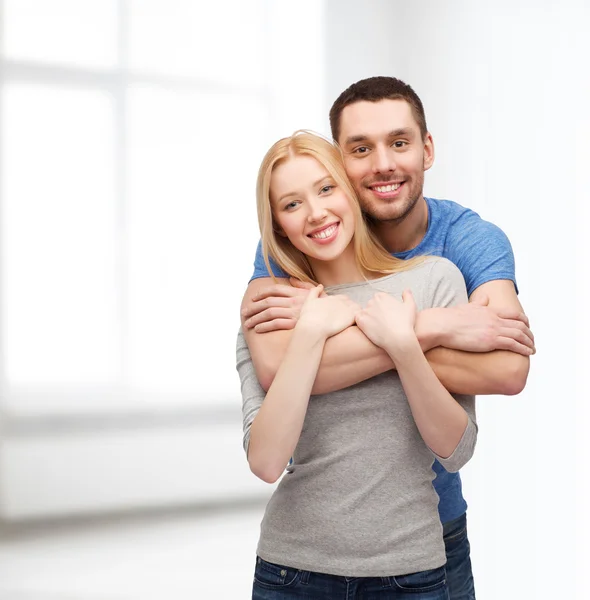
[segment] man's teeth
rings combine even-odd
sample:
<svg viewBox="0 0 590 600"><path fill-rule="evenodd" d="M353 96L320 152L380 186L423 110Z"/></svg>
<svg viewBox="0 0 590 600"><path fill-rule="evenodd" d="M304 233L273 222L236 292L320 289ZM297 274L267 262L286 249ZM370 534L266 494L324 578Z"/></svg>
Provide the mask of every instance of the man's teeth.
<svg viewBox="0 0 590 600"><path fill-rule="evenodd" d="M315 234L310 235L311 238L325 239L329 237L336 231L337 225L333 225Z"/></svg>
<svg viewBox="0 0 590 600"><path fill-rule="evenodd" d="M401 185L399 182L398 184L394 184L385 186L375 186L374 189L379 192L381 193L385 193L390 192L397 190L400 186Z"/></svg>

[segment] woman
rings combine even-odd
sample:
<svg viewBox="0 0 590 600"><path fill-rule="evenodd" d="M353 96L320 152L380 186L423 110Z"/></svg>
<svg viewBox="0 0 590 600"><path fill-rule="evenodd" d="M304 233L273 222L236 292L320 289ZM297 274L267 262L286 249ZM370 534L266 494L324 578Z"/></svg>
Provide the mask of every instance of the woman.
<svg viewBox="0 0 590 600"><path fill-rule="evenodd" d="M435 456L447 470L458 470L473 455L477 434L473 397L452 397L437 379L421 351L414 329L417 310L467 302L465 286L458 268L443 258L424 258L406 262L392 257L380 246L365 224L352 186L348 183L338 149L314 133L299 132L276 143L267 153L260 168L257 189L258 215L265 261L271 256L287 274L315 285L304 304L283 361L266 395L259 384L242 334L238 339L238 369L242 384L245 448L252 471L266 482L276 482L292 456L292 461L267 506L261 529L253 593L254 599L311 598L409 598L430 600L448 598L444 572L445 555L432 467ZM391 356L398 372L382 374L358 385L329 394L309 398L327 338L354 324Z"/></svg>

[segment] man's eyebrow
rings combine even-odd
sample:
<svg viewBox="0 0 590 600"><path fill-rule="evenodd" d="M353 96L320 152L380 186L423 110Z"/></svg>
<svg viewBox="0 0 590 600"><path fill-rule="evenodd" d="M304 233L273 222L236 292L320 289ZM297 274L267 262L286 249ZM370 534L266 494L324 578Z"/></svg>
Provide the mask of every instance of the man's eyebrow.
<svg viewBox="0 0 590 600"><path fill-rule="evenodd" d="M393 137L408 136L412 136L414 132L411 128L400 128L393 130L388 133L388 137L393 138Z"/></svg>
<svg viewBox="0 0 590 600"><path fill-rule="evenodd" d="M345 139L345 145L349 145L355 143L366 141L369 139L367 135L362 134L351 136Z"/></svg>
<svg viewBox="0 0 590 600"><path fill-rule="evenodd" d="M404 128L393 129L392 131L388 132L387 137L392 138L402 136L410 136L414 134L411 128ZM365 142L370 140L369 136L365 134L356 135L350 136L345 140L344 145L348 145L361 142Z"/></svg>

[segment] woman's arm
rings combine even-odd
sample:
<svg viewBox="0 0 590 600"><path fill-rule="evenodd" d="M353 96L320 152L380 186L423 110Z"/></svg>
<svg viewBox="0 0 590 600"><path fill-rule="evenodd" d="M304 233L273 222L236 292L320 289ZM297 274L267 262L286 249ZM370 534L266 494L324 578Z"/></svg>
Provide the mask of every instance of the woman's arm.
<svg viewBox="0 0 590 600"><path fill-rule="evenodd" d="M473 397L463 397L459 403L441 384L425 357L415 335L404 340L399 340L397 344L385 348L397 365L397 370L417 426L424 441L448 472L458 471L473 455L477 438L477 427L475 417L475 405Z"/></svg>
<svg viewBox="0 0 590 600"><path fill-rule="evenodd" d="M457 471L472 457L477 437L477 429L473 402L461 406L440 382L424 356L414 329L418 309L408 289L403 294L403 303L387 294L378 293L357 316L356 323L372 342L385 350L395 364L417 426L424 441L448 471Z"/></svg>
<svg viewBox="0 0 590 600"><path fill-rule="evenodd" d="M244 355L238 356L238 369L242 382L242 391L244 402L244 426L249 428L246 437L248 459L252 472L267 483L274 483L283 472L299 441L312 388L317 372L326 340L352 324L359 307L344 296L318 297L323 287L319 286L311 291L302 309L300 318L294 330L283 360L271 385L259 408L244 395L251 387L251 377L253 369L250 362L250 372L245 368ZM249 387L245 384L250 381Z"/></svg>
<svg viewBox="0 0 590 600"><path fill-rule="evenodd" d="M320 362L326 338L309 328L298 324L294 330L283 360L259 410L251 425L248 452L248 462L253 473L261 479L269 483L274 483L283 472L299 440L312 388Z"/></svg>

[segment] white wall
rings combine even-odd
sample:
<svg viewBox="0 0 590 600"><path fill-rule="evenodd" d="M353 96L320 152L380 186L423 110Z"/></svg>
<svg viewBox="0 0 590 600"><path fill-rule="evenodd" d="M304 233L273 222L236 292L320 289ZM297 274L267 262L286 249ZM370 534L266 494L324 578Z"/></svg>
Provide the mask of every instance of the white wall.
<svg viewBox="0 0 590 600"><path fill-rule="evenodd" d="M588 386L581 376L590 356L585 343L590 332L586 314L590 250L587 244L590 137L590 71L585 57L590 55L588 3L521 0L492 2L419 0L412 2L371 2L363 6L350 2L330 2L334 26L330 31L328 64L330 99L359 77L381 74L397 76L411 84L423 100L437 153L436 162L426 179L426 195L459 201L501 226L511 239L515 253L521 302L530 317L539 352L533 359L527 388L518 398L482 397L478 401L480 440L475 459L464 470L463 479L469 515L478 598L486 600L525 598L582 598L581 567L587 565L588 445Z"/></svg>
<svg viewBox="0 0 590 600"><path fill-rule="evenodd" d="M562 2L518 0L487 3L462 0L367 1L327 0L323 30L301 21L302 40L307 35L325 35L325 81L308 81L305 64L314 58L302 50L300 62L292 52L288 69L277 73L278 94L293 94L292 102L278 116L284 135L299 126L327 130L327 121L299 122L297 106L304 106L307 114L315 114L313 98L324 115L339 92L357 79L377 74L397 75L412 84L424 102L437 153L436 164L426 177L427 194L453 199L473 208L502 227L510 237L516 255L520 297L532 323L538 346L526 391L516 398L479 398L480 442L475 460L463 471L479 600L523 598L581 598L581 582L588 536L586 477L588 470L588 386L581 376L589 363L585 340L590 332L585 307L588 296L587 191L590 187L588 140L590 136L590 84L585 56L590 55L588 8L582 0ZM232 493L249 496L269 493L249 475L239 447L239 417L236 413L218 428L227 452L217 457L217 473L212 472L207 461L208 437L198 437L203 428L186 423L175 427L115 428L102 433L43 436L18 435L4 441L0 451L1 515L11 519L105 509L228 498ZM118 465L114 471L103 460L105 451ZM300 40L285 40L295 51Z"/></svg>

